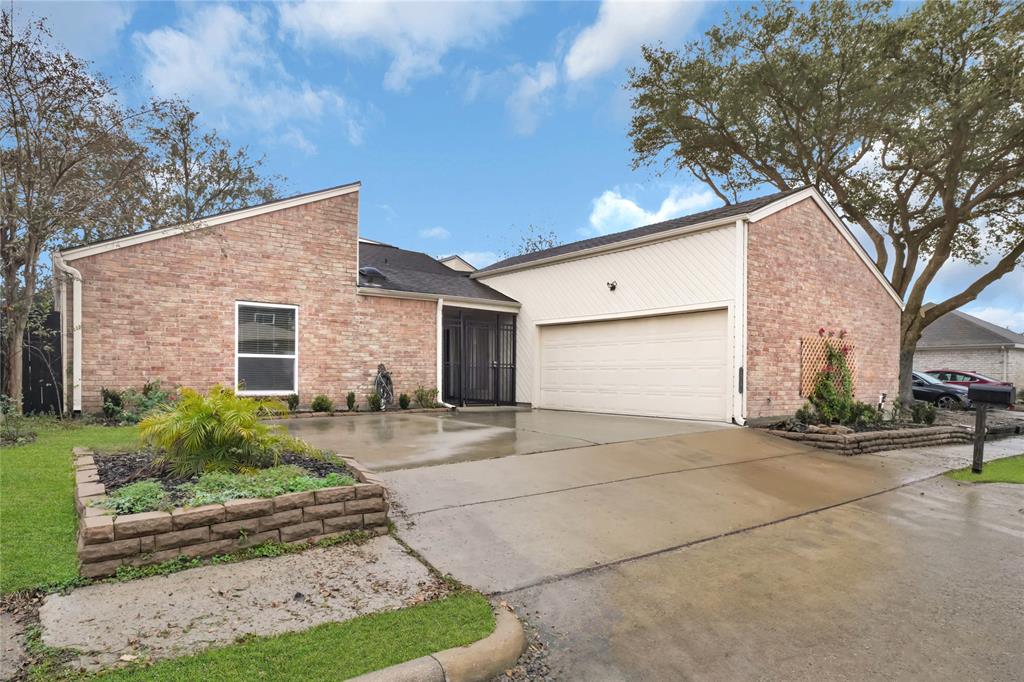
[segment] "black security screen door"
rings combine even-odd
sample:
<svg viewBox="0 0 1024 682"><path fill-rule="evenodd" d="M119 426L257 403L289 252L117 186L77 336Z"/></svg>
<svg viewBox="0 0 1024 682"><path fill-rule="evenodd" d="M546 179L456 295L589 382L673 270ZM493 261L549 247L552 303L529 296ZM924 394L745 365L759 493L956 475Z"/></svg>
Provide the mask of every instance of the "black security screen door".
<svg viewBox="0 0 1024 682"><path fill-rule="evenodd" d="M515 404L515 352L516 320L515 315L486 311L445 307L443 315L442 336L443 383L442 395L445 402L458 405L477 404Z"/></svg>

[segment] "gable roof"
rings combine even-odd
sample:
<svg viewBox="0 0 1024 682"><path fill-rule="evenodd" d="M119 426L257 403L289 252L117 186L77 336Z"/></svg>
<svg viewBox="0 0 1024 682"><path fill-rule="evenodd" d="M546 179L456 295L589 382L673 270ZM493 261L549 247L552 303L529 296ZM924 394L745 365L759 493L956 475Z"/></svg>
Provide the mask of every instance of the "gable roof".
<svg viewBox="0 0 1024 682"><path fill-rule="evenodd" d="M615 233L578 241L531 253L505 259L472 273L472 278L484 278L501 273L534 267L558 261L586 257L599 252L621 249L707 228L724 226L735 220L759 221L774 213L807 199L812 199L850 246L886 292L902 310L905 306L902 299L842 219L814 187L806 186L775 193L674 219Z"/></svg>
<svg viewBox="0 0 1024 682"><path fill-rule="evenodd" d="M457 254L453 254L445 257L437 258L438 262L442 263L453 269L469 272L476 271L478 268Z"/></svg>
<svg viewBox="0 0 1024 682"><path fill-rule="evenodd" d="M100 240L58 252L65 262L133 245L180 234L190 230L203 229L245 218L256 216L359 191L362 182L356 181L350 183L282 198L243 208L223 212L200 218L192 222L150 229L125 236Z"/></svg>
<svg viewBox="0 0 1024 682"><path fill-rule="evenodd" d="M470 273L455 270L425 253L410 251L383 244L361 241L359 245L359 265L361 271L367 267L374 267L386 277L383 282L374 282L360 271L359 286L384 290L454 297L489 300L501 303L515 303L515 300L495 290L483 283L469 278Z"/></svg>
<svg viewBox="0 0 1024 682"><path fill-rule="evenodd" d="M764 207L780 199L802 191L807 188L801 187L685 216L623 231L581 240L530 253L510 257L478 270L479 273L486 273L553 257L571 254L638 238L651 236L702 223L742 216L748 213Z"/></svg>
<svg viewBox="0 0 1024 682"><path fill-rule="evenodd" d="M973 316L959 310L955 310L942 316L923 330L921 338L917 345L918 349L979 346L1001 347L1015 345L1024 346L1024 334L1020 334Z"/></svg>

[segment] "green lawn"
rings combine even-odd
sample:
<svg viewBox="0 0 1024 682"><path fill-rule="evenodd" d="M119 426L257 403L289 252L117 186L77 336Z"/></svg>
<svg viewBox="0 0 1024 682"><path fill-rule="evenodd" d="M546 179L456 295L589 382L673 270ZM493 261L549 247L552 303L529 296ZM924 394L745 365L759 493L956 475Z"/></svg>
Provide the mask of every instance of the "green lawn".
<svg viewBox="0 0 1024 682"><path fill-rule="evenodd" d="M970 467L946 473L949 477L959 481L988 483L993 482L1024 484L1024 454L1019 455L984 463L982 474L973 474Z"/></svg>
<svg viewBox="0 0 1024 682"><path fill-rule="evenodd" d="M306 631L263 638L250 638L239 643L209 650L192 656L161 661L151 666L114 671L97 677L104 682L130 682L139 681L166 682L266 680L310 682L345 679L452 647L469 644L490 634L495 624L490 605L484 597L475 593L460 593L439 601L426 603L395 611L368 615L344 622L324 624Z"/></svg>
<svg viewBox="0 0 1024 682"><path fill-rule="evenodd" d="M81 446L101 449L128 448L136 442L137 428L70 425L63 425L50 420L39 420L36 427L38 438L30 444L0 448L0 592L4 593L62 583L78 577L75 549L77 522L73 493L72 447Z"/></svg>

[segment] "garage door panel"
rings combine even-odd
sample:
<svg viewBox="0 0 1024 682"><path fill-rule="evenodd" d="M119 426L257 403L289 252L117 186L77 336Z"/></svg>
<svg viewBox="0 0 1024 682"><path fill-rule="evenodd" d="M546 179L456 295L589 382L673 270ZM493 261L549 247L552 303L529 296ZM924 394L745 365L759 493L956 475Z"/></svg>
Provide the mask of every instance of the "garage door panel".
<svg viewBox="0 0 1024 682"><path fill-rule="evenodd" d="M544 408L688 418L723 419L727 417L728 355L727 319L725 310L698 313L543 327L541 333L541 381L539 406Z"/></svg>

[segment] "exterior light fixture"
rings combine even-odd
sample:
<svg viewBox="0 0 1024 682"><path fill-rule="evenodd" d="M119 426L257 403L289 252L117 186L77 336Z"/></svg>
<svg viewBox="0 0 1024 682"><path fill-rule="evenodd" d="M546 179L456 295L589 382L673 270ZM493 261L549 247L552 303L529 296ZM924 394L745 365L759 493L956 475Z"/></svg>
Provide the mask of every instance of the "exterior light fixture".
<svg viewBox="0 0 1024 682"><path fill-rule="evenodd" d="M610 291L615 291L617 287L617 283L616 281L612 281L606 283Z"/></svg>

